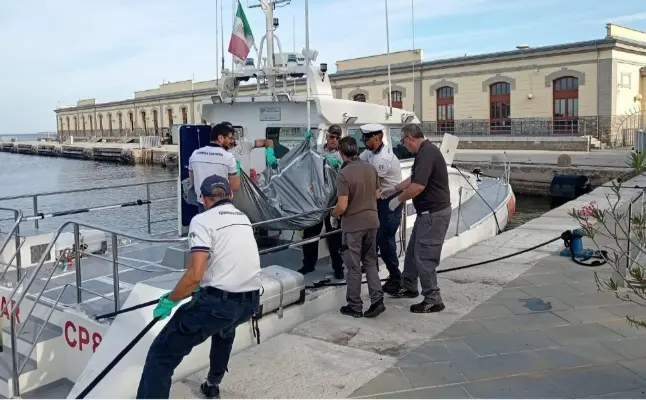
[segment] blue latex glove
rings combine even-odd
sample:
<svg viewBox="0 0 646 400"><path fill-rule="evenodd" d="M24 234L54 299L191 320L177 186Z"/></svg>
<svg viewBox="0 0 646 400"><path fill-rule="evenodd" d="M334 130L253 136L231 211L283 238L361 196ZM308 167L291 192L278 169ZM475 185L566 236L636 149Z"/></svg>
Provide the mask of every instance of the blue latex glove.
<svg viewBox="0 0 646 400"><path fill-rule="evenodd" d="M241 174L241 162L240 160L236 160L236 169L237 169L236 173L239 177Z"/></svg>
<svg viewBox="0 0 646 400"><path fill-rule="evenodd" d="M179 302L172 301L168 299L170 292L165 294L161 297L157 306L153 311L153 317L162 320L168 317L171 313L173 308L179 304Z"/></svg>
<svg viewBox="0 0 646 400"><path fill-rule="evenodd" d="M326 156L325 159L333 168L337 168L340 164L340 160L338 158L331 156Z"/></svg>
<svg viewBox="0 0 646 400"><path fill-rule="evenodd" d="M305 134L305 139L310 139L312 135L312 134L310 130L307 130Z"/></svg>
<svg viewBox="0 0 646 400"><path fill-rule="evenodd" d="M266 147L268 148L265 148L266 159L267 165L272 166L270 167L274 168L277 166L278 162L277 158L275 156L274 149L270 147Z"/></svg>

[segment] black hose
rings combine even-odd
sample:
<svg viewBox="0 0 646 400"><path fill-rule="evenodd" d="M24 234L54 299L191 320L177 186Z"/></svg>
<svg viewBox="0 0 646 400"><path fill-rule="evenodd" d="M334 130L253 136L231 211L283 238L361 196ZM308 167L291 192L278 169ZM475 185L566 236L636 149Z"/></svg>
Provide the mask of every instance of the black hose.
<svg viewBox="0 0 646 400"><path fill-rule="evenodd" d="M76 398L79 399L83 399L87 394L93 390L96 386L118 363L152 328L160 319L157 316L111 361L92 381Z"/></svg>
<svg viewBox="0 0 646 400"><path fill-rule="evenodd" d="M156 299L151 301L143 303L116 311L104 314L98 315L94 317L97 320L113 317L126 312L133 311L138 309L147 307L153 305L155 305L159 303L159 299Z"/></svg>

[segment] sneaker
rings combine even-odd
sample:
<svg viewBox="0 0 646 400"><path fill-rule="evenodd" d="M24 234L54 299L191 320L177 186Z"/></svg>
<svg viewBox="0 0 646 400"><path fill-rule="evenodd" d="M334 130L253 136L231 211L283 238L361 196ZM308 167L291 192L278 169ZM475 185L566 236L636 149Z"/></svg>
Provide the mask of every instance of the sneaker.
<svg viewBox="0 0 646 400"><path fill-rule="evenodd" d="M303 267L296 271L299 273L303 275L305 275L309 273L313 272L316 270L313 268Z"/></svg>
<svg viewBox="0 0 646 400"><path fill-rule="evenodd" d="M415 304L410 306L410 311L413 313L430 313L439 312L445 309L445 305L443 303L435 304L431 304L425 301L420 302L422 303Z"/></svg>
<svg viewBox="0 0 646 400"><path fill-rule="evenodd" d="M344 271L342 270L335 270L334 273L334 278L338 280L341 280L345 279L344 275Z"/></svg>
<svg viewBox="0 0 646 400"><path fill-rule="evenodd" d="M400 281L392 278L393 277L389 277L382 287L382 290L386 293L390 294L393 293L397 293L400 291L401 287Z"/></svg>
<svg viewBox="0 0 646 400"><path fill-rule="evenodd" d="M382 313L386 310L386 308L382 299L372 304L371 305L368 310L364 312L364 317L371 318L372 318L376 317Z"/></svg>
<svg viewBox="0 0 646 400"><path fill-rule="evenodd" d="M351 317L358 318L363 317L363 312L361 311L356 311L352 309L347 305L340 307L340 313L344 315L353 316Z"/></svg>
<svg viewBox="0 0 646 400"><path fill-rule="evenodd" d="M418 291L412 291L401 288L399 290L392 292L385 292L391 296L398 298L416 298L420 295Z"/></svg>
<svg viewBox="0 0 646 400"><path fill-rule="evenodd" d="M200 390L203 395L208 399L220 399L220 394L219 385L211 385L207 382L205 382L200 386Z"/></svg>

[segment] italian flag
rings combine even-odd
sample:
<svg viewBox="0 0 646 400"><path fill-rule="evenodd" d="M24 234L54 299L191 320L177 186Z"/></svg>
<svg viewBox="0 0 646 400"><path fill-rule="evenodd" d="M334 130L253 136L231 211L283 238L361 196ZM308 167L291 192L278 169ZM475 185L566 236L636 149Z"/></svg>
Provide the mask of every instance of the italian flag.
<svg viewBox="0 0 646 400"><path fill-rule="evenodd" d="M233 29L229 45L228 50L236 59L242 62L246 59L250 51L251 46L254 44L254 38L249 24L240 2L238 0L238 5L233 27Z"/></svg>

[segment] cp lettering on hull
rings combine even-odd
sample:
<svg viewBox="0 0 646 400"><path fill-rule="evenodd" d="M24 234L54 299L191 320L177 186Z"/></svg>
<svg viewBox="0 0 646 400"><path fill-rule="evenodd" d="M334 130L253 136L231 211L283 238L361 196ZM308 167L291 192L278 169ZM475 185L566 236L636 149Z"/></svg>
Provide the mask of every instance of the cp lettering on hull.
<svg viewBox="0 0 646 400"><path fill-rule="evenodd" d="M102 340L101 334L97 332L90 333L88 329L80 325L76 325L73 321L67 320L64 326L64 334L67 345L71 348L77 348L80 352L90 347L94 353Z"/></svg>

